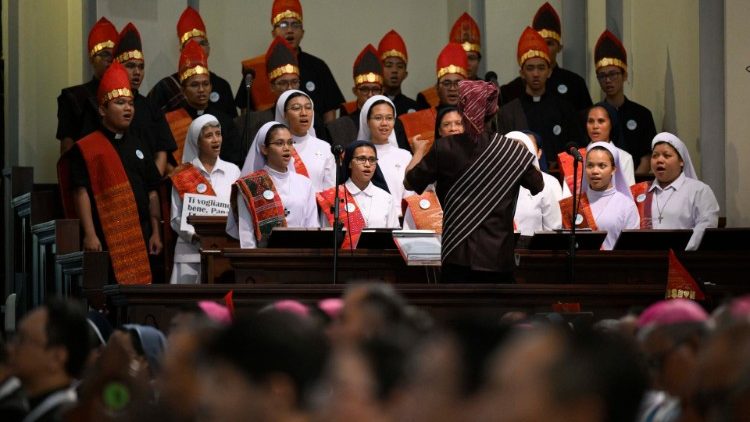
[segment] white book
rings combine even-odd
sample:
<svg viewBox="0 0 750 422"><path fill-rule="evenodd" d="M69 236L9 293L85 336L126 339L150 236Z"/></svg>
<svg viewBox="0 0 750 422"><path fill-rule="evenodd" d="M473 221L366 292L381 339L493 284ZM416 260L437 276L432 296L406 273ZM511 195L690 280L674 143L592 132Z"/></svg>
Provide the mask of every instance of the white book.
<svg viewBox="0 0 750 422"><path fill-rule="evenodd" d="M399 230L393 232L393 238L399 250L407 265L412 266L441 266L441 243L440 236L433 231L427 230Z"/></svg>

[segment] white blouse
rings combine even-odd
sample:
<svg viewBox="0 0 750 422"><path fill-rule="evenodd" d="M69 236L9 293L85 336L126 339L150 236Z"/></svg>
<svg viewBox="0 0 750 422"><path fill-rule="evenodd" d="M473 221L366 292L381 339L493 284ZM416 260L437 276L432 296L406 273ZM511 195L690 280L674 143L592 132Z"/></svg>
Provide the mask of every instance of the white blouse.
<svg viewBox="0 0 750 422"><path fill-rule="evenodd" d="M292 136L295 143L295 148L307 169L314 192L320 192L334 186L335 182L335 161L332 153L330 144L308 134L302 137Z"/></svg>
<svg viewBox="0 0 750 422"><path fill-rule="evenodd" d="M398 217L394 212L392 197L389 193L370 182L364 190L360 190L349 178L345 184L346 189L353 197L364 219L366 228L400 228ZM321 210L320 217L321 226L329 227L330 225L325 214Z"/></svg>
<svg viewBox="0 0 750 422"><path fill-rule="evenodd" d="M198 246L191 243L192 237L194 234L194 230L186 231L180 230L181 222L181 215L183 203L177 191L173 186L171 196L171 214L170 225L179 237L176 243L175 248L174 262L200 262L200 257ZM218 199L228 201L230 197L232 185L240 176L240 169L235 165L218 158L211 172L207 172L200 159L196 158L190 163L198 169L203 176L211 185L216 194Z"/></svg>
<svg viewBox="0 0 750 422"><path fill-rule="evenodd" d="M632 155L626 151L617 147L621 168L616 170L621 172L628 186L631 186L635 184L634 168L634 164Z"/></svg>
<svg viewBox="0 0 750 422"><path fill-rule="evenodd" d="M693 234L685 250L696 250L700 244L705 229L711 227L718 227L719 205L711 188L706 184L696 179L688 178L683 173L668 186L664 188L659 187L658 181L654 181L649 189L653 194L651 209L653 229L693 229Z"/></svg>
<svg viewBox="0 0 750 422"><path fill-rule="evenodd" d="M285 209L287 226L311 228L319 227L319 222L317 218L317 206L312 185L309 178L290 171L282 173L265 166L264 169L269 175ZM256 248L255 223L242 194L238 192L237 203L239 218L239 239L241 248Z"/></svg>
<svg viewBox="0 0 750 422"><path fill-rule="evenodd" d="M378 164L386 180L387 185L393 200L394 213L396 212L397 217L401 216L401 200L406 197L414 194L414 192L406 190L403 183L405 176L406 167L407 167L412 158L412 154L405 150L389 144L376 144Z"/></svg>
<svg viewBox="0 0 750 422"><path fill-rule="evenodd" d="M588 198L593 216L598 230L608 232L602 246L604 250L611 250L614 246L620 234L623 229L636 229L640 228L640 219L636 205L632 198L625 195L613 187L603 191L595 191L590 188L586 194Z"/></svg>
<svg viewBox="0 0 750 422"><path fill-rule="evenodd" d="M548 175L552 181L545 177L543 190L536 195L532 195L529 190L523 187L520 188L514 216L514 221L516 225L516 229L524 236L532 236L537 231L549 231L562 228L562 217L558 199L556 199L555 185L560 186L554 177Z"/></svg>

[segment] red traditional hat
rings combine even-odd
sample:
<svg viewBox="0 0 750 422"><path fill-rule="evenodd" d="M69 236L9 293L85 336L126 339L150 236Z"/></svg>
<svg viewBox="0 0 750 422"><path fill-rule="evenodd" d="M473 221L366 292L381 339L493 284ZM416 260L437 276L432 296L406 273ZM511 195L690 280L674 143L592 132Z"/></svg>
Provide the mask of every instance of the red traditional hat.
<svg viewBox="0 0 750 422"><path fill-rule="evenodd" d="M274 26L280 21L284 19L291 18L298 20L302 23L303 19L302 7L299 0L274 0L272 7L271 20L272 26Z"/></svg>
<svg viewBox="0 0 750 422"><path fill-rule="evenodd" d="M114 48L118 38L118 34L116 28L109 20L102 16L94 25L88 35L88 48L89 56L92 57L100 51L107 48Z"/></svg>
<svg viewBox="0 0 750 422"><path fill-rule="evenodd" d="M98 103L102 105L118 97L133 97L129 77L125 68L118 62L113 62L104 73L99 84L97 95Z"/></svg>
<svg viewBox="0 0 750 422"><path fill-rule="evenodd" d="M468 78L468 60L465 49L460 44L453 42L449 42L442 50L439 55L436 62L436 71L438 79L447 74L458 74Z"/></svg>
<svg viewBox="0 0 750 422"><path fill-rule="evenodd" d="M463 13L456 21L453 26L450 33L449 41L461 44L461 45L466 52L474 51L475 52L481 53L481 44L479 27L474 19L468 13Z"/></svg>
<svg viewBox="0 0 750 422"><path fill-rule="evenodd" d="M188 78L194 75L201 74L208 74L209 72L207 62L207 57L202 47L195 40L190 40L185 46L182 51L179 60L179 80L181 83Z"/></svg>
<svg viewBox="0 0 750 422"><path fill-rule="evenodd" d="M359 54L356 59L353 66L353 77L355 86L365 83L374 83L383 84L383 70L381 62L378 58L378 52L372 44L368 44Z"/></svg>
<svg viewBox="0 0 750 422"><path fill-rule="evenodd" d="M620 67L623 71L627 71L627 53L622 43L614 34L607 30L605 30L600 36L595 46L595 69L597 70L603 67L610 66L615 66Z"/></svg>
<svg viewBox="0 0 750 422"><path fill-rule="evenodd" d="M532 27L544 38L550 38L555 39L559 44L561 41L561 22L559 16L553 7L546 1L537 11L533 19Z"/></svg>
<svg viewBox="0 0 750 422"><path fill-rule="evenodd" d="M266 69L269 81L272 82L279 77L285 74L295 74L299 76L300 72L297 58L293 49L283 37L277 36L272 42L267 51L265 57Z"/></svg>
<svg viewBox="0 0 750 422"><path fill-rule="evenodd" d="M122 63L132 59L140 60L144 60L140 35L136 27L132 23L128 23L123 29L119 35L117 44L114 51L115 60Z"/></svg>
<svg viewBox="0 0 750 422"><path fill-rule="evenodd" d="M408 56L405 43L401 36L394 30L387 32L380 41L378 47L378 55L381 61L385 61L389 57L396 57L401 59L406 63L408 63Z"/></svg>
<svg viewBox="0 0 750 422"><path fill-rule="evenodd" d="M519 39L517 50L517 59L520 66L522 66L529 59L537 57L545 59L549 64L550 60L550 55L548 47L543 37L535 30L528 26L524 31Z"/></svg>
<svg viewBox="0 0 750 422"><path fill-rule="evenodd" d="M188 40L194 37L200 37L207 38L206 29L205 25L200 15L196 10L189 6L188 5L181 15L177 23L177 35L181 46L184 46Z"/></svg>

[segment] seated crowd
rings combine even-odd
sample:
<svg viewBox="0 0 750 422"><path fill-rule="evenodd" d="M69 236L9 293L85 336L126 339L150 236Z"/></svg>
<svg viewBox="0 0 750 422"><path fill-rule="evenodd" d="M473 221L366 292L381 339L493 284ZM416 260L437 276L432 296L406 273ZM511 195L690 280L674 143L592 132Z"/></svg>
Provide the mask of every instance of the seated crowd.
<svg viewBox="0 0 750 422"><path fill-rule="evenodd" d="M53 300L29 313L19 324L17 332L0 346L0 418L4 421L100 420L187 421L550 421L744 421L750 418L748 403L750 396L750 299L744 296L725 303L709 315L698 303L684 299L664 300L616 319L593 322L589 319L566 320L561 314L506 313L502 318L459 316L439 321L409 304L387 284L351 284L341 298L330 298L310 305L287 299L272 303L258 311L240 310L207 300L178 311L165 333L148 325L109 326L104 314L92 312L87 316L79 303Z"/></svg>

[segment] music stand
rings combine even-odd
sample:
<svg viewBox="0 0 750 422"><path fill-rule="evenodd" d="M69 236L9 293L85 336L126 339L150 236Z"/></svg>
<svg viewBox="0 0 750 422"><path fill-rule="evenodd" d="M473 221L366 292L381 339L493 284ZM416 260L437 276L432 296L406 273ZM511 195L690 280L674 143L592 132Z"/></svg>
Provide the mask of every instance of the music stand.
<svg viewBox="0 0 750 422"><path fill-rule="evenodd" d="M622 231L613 249L616 250L668 250L683 251L690 239L693 233L692 229L665 230L651 229L646 230L642 229L627 229Z"/></svg>
<svg viewBox="0 0 750 422"><path fill-rule="evenodd" d="M388 249L398 249L393 239L393 229L381 228L376 228L374 229L363 229L357 244L357 249L377 249L381 250Z"/></svg>
<svg viewBox="0 0 750 422"><path fill-rule="evenodd" d="M331 249L332 228L302 228L274 227L269 237L267 248L285 248L318 249ZM337 240L337 247L340 247L343 240L343 236Z"/></svg>
<svg viewBox="0 0 750 422"><path fill-rule="evenodd" d="M746 251L750 250L750 228L706 228L698 250L701 251Z"/></svg>
<svg viewBox="0 0 750 422"><path fill-rule="evenodd" d="M557 231L544 231L536 232L532 238L529 245L529 249L534 250L566 250L569 248L570 234L570 230L559 230ZM577 250L599 250L606 237L607 231L585 231L578 228L575 239Z"/></svg>

